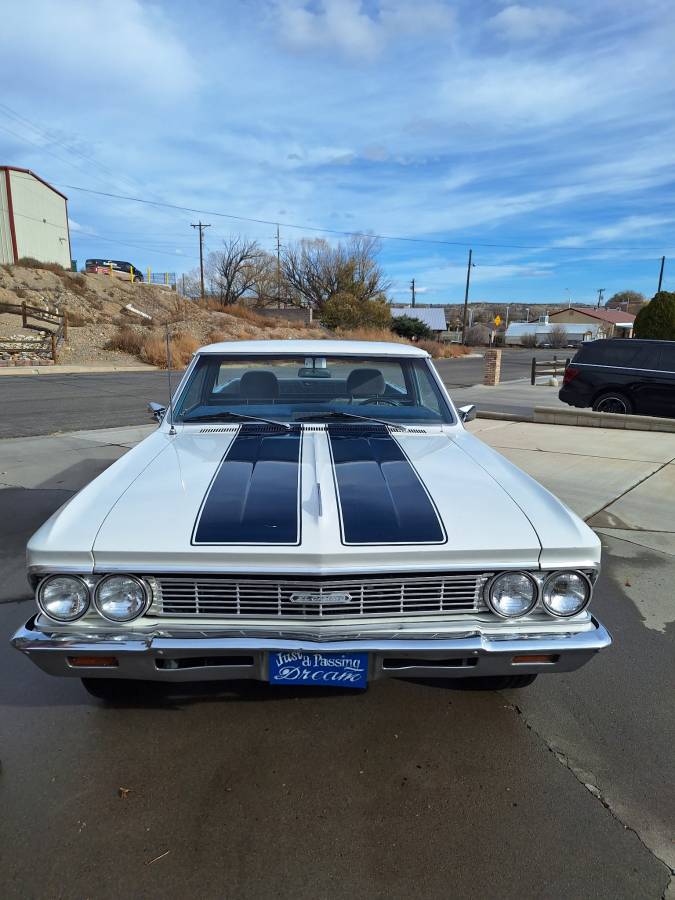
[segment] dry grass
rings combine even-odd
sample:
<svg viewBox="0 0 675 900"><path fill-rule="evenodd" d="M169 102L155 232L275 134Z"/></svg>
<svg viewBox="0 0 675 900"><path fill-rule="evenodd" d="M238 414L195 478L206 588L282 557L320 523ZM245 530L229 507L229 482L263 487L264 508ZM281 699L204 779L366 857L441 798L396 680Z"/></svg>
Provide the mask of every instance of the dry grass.
<svg viewBox="0 0 675 900"><path fill-rule="evenodd" d="M149 364L162 368L167 368L166 347L166 341L163 334L155 332L143 338L140 355L141 360ZM200 344L195 338L188 334L171 335L170 341L171 363L173 367L183 367L188 364L194 352L199 348Z"/></svg>
<svg viewBox="0 0 675 900"><path fill-rule="evenodd" d="M69 326L78 327L84 326L89 324L89 320L82 315L78 312L74 310L70 310L66 309L66 312Z"/></svg>
<svg viewBox="0 0 675 900"><path fill-rule="evenodd" d="M63 271L62 278L65 286L73 293L80 296L88 295L90 293L85 276L81 274L69 274Z"/></svg>
<svg viewBox="0 0 675 900"><path fill-rule="evenodd" d="M227 305L220 302L215 297L207 297L204 304L199 304L208 310L227 314L238 318L258 327L265 328L271 328L276 323L269 318L261 315L250 308L240 304ZM289 324L284 321L284 325Z"/></svg>
<svg viewBox="0 0 675 900"><path fill-rule="evenodd" d="M60 264L49 262L42 262L31 257L22 257L17 261L16 266L26 268L47 270L59 275L63 274L67 271Z"/></svg>
<svg viewBox="0 0 675 900"><path fill-rule="evenodd" d="M427 351L433 358L455 358L463 356L470 351L462 345L440 342L432 340L419 340L415 345Z"/></svg>
<svg viewBox="0 0 675 900"><path fill-rule="evenodd" d="M387 329L362 328L349 331L339 331L333 336L339 339L350 340L394 342L418 347L426 351L434 358L453 358L462 356L469 352L468 348L461 345L440 342L433 340L421 340L414 342L399 336Z"/></svg>
<svg viewBox="0 0 675 900"><path fill-rule="evenodd" d="M107 349L115 350L127 353L136 356L140 356L143 345L144 336L140 334L128 325L120 325L108 343Z"/></svg>
<svg viewBox="0 0 675 900"><path fill-rule="evenodd" d="M335 337L340 340L378 341L402 343L403 344L410 344L411 342L395 334L387 329L381 329L364 327L351 330L337 330L334 335L326 335L329 337Z"/></svg>

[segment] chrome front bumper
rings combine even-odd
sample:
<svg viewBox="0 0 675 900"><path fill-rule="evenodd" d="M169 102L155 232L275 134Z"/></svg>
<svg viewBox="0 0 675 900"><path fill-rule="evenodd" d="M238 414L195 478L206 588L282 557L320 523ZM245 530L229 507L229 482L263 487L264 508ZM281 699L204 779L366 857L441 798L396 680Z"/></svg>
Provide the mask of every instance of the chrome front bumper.
<svg viewBox="0 0 675 900"><path fill-rule="evenodd" d="M204 632L140 632L98 635L89 633L57 634L38 630L35 616L12 637L12 644L48 674L59 676L98 677L173 682L252 679L266 681L268 676L268 655L269 651L302 650L309 652L369 652L369 680L397 677L455 678L573 671L588 662L594 654L610 645L612 641L606 629L593 617L591 629L540 634L508 632L502 635L486 635L477 630L450 637L435 637L431 639L363 637L357 640L313 640L287 636L250 637ZM94 659L85 667L73 663L77 656L115 659L115 667L96 665ZM549 656L551 661L514 661L514 657Z"/></svg>

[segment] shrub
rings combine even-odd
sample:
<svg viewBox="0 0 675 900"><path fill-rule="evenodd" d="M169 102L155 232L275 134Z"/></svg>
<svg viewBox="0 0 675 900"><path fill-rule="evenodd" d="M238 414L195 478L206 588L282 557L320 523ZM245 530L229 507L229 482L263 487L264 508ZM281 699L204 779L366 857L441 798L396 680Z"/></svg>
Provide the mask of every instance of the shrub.
<svg viewBox="0 0 675 900"><path fill-rule="evenodd" d="M638 312L634 324L635 337L645 339L675 340L675 293L662 291L656 294L652 300Z"/></svg>
<svg viewBox="0 0 675 900"><path fill-rule="evenodd" d="M155 332L143 337L139 355L142 361L160 368L167 368L167 360L166 339L164 334L160 332ZM190 335L185 333L170 336L171 365L176 368L184 367L190 360L193 354L200 346L198 341Z"/></svg>
<svg viewBox="0 0 675 900"><path fill-rule="evenodd" d="M483 325L476 324L466 330L465 337L465 343L469 346L478 346L487 345L489 341L489 331L487 327Z"/></svg>
<svg viewBox="0 0 675 900"><path fill-rule="evenodd" d="M527 348L533 348L537 347L538 340L535 332L531 332L523 335L520 342L522 347Z"/></svg>
<svg viewBox="0 0 675 900"><path fill-rule="evenodd" d="M404 315L392 317L391 329L395 333L402 337L408 338L433 339L433 331L421 320L413 316Z"/></svg>
<svg viewBox="0 0 675 900"><path fill-rule="evenodd" d="M138 356L141 351L143 343L143 336L138 333L129 325L120 325L107 344L108 349L116 350Z"/></svg>
<svg viewBox="0 0 675 900"><path fill-rule="evenodd" d="M567 346L569 342L569 338L567 330L561 325L554 325L549 333L548 340L552 348L563 348Z"/></svg>
<svg viewBox="0 0 675 900"><path fill-rule="evenodd" d="M343 329L368 328L383 329L390 327L391 315L387 302L378 300L360 300L351 294L339 293L326 302L321 312L321 324L332 330Z"/></svg>

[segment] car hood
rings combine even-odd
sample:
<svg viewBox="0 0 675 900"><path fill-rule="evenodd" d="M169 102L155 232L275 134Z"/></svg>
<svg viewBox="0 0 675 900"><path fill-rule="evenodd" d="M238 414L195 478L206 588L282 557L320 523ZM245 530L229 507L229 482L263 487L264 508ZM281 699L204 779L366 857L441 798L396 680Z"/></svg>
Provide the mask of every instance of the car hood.
<svg viewBox="0 0 675 900"><path fill-rule="evenodd" d="M403 432L310 426L291 435L279 431L228 426L183 429L175 438L157 431L93 482L35 536L29 548L32 564L40 563L69 534L70 545L85 540L94 570L126 569L146 573L176 571L340 572L538 567L544 553L552 553L553 565L593 563L597 556L597 538L572 513L533 480L462 429L421 429Z"/></svg>

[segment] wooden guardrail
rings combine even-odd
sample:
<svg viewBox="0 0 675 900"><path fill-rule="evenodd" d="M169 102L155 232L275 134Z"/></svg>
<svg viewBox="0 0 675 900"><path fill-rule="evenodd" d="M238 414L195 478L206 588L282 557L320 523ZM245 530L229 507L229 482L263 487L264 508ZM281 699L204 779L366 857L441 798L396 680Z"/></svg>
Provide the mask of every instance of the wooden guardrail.
<svg viewBox="0 0 675 900"><path fill-rule="evenodd" d="M62 343L67 339L68 329L68 321L66 312L61 313L56 310L37 307L23 301L19 304L0 302L0 312L7 312L22 316L22 328L32 329L43 335L42 340L32 340L28 338L0 338L0 353L18 354L23 352L50 358L53 362L57 361L58 351ZM44 328L29 321L29 319L35 320L56 327L54 328Z"/></svg>
<svg viewBox="0 0 675 900"><path fill-rule="evenodd" d="M555 354L552 360L539 360L535 357L532 358L531 367L531 385L535 385L537 376L540 375L551 375L556 376L564 373L565 368L570 364L570 358L559 359Z"/></svg>

